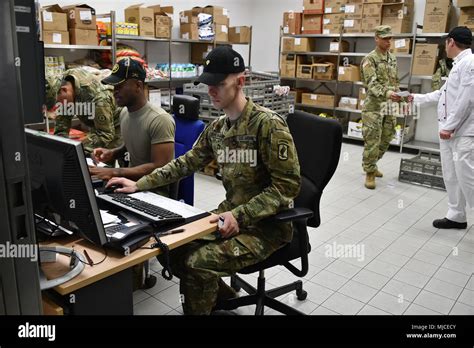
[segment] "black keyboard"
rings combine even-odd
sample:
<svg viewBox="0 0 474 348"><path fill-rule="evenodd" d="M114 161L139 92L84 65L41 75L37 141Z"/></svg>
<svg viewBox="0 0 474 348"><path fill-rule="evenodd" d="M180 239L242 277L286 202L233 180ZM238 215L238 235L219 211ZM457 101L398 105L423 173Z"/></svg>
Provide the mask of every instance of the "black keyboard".
<svg viewBox="0 0 474 348"><path fill-rule="evenodd" d="M170 211L143 201L129 196L129 195L121 193L114 193L108 195L112 197L112 200L132 208L142 212L159 219L168 219L183 218L183 216Z"/></svg>

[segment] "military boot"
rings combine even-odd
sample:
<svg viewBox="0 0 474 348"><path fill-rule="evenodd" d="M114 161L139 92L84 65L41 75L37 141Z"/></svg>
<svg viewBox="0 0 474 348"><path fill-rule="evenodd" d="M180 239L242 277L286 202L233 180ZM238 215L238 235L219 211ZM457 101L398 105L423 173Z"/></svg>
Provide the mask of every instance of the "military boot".
<svg viewBox="0 0 474 348"><path fill-rule="evenodd" d="M383 177L383 173L378 170L377 170L374 172L375 176L376 177L381 178Z"/></svg>
<svg viewBox="0 0 474 348"><path fill-rule="evenodd" d="M375 173L367 173L366 176L365 187L369 189L374 189L376 188L375 179Z"/></svg>

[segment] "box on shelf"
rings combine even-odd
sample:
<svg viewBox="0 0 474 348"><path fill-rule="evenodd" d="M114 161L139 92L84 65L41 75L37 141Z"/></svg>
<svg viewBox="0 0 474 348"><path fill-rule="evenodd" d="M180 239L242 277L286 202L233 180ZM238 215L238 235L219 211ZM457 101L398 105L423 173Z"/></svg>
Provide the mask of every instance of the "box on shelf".
<svg viewBox="0 0 474 348"><path fill-rule="evenodd" d="M335 64L334 64L330 62L320 62L316 63L313 63L313 79L318 80L334 80L336 75L336 71Z"/></svg>
<svg viewBox="0 0 474 348"><path fill-rule="evenodd" d="M360 33L362 29L362 19L345 19L343 25L345 34L346 33Z"/></svg>
<svg viewBox="0 0 474 348"><path fill-rule="evenodd" d="M366 33L371 32L375 32L375 28L381 24L381 18L364 18L362 22L362 28L361 26L362 32Z"/></svg>
<svg viewBox="0 0 474 348"><path fill-rule="evenodd" d="M229 30L229 42L234 43L250 43L251 37L251 31L250 27L246 26L239 26L235 27L230 27ZM285 38L283 39L287 39L289 38Z"/></svg>
<svg viewBox="0 0 474 348"><path fill-rule="evenodd" d="M74 29L69 29L70 44L75 45L98 45L98 39L97 32L96 30Z"/></svg>
<svg viewBox="0 0 474 348"><path fill-rule="evenodd" d="M361 110L362 110L364 105L367 94L366 93L366 88L364 87L360 87L359 90L358 105L358 109Z"/></svg>
<svg viewBox="0 0 474 348"><path fill-rule="evenodd" d="M358 122L350 121L348 123L348 135L354 137L362 139L363 138L362 133L362 122Z"/></svg>
<svg viewBox="0 0 474 348"><path fill-rule="evenodd" d="M69 43L69 32L67 31L43 31L43 42L46 44L59 44L68 45Z"/></svg>
<svg viewBox="0 0 474 348"><path fill-rule="evenodd" d="M356 3L352 2L346 4L344 10L344 15L345 19L362 19L363 15L363 6L365 6L361 3Z"/></svg>
<svg viewBox="0 0 474 348"><path fill-rule="evenodd" d="M282 46L282 51L285 52L290 52L294 51L294 38L290 37L291 38L285 37L283 37Z"/></svg>
<svg viewBox="0 0 474 348"><path fill-rule="evenodd" d="M348 52L349 50L350 45L348 41L344 40L342 40L342 42L337 41L339 40L333 40L330 44L329 52L337 53L338 52Z"/></svg>
<svg viewBox="0 0 474 348"><path fill-rule="evenodd" d="M335 100L335 96L334 95L322 94L302 93L302 102L303 104L330 108L334 107Z"/></svg>
<svg viewBox="0 0 474 348"><path fill-rule="evenodd" d="M199 43L192 43L191 46L191 63L194 64L200 64L200 65L204 64L207 54L213 49L213 45L211 44Z"/></svg>
<svg viewBox="0 0 474 348"><path fill-rule="evenodd" d="M461 8L460 13L459 22L458 26L465 26L471 29L471 31L474 31L474 7L464 7L466 8Z"/></svg>
<svg viewBox="0 0 474 348"><path fill-rule="evenodd" d="M180 35L182 39L193 40L199 40L199 34L198 27L197 23L193 23L189 24L181 24L180 27Z"/></svg>
<svg viewBox="0 0 474 348"><path fill-rule="evenodd" d="M59 5L52 5L47 7L46 7L41 11L42 27L43 31L68 31L67 15L62 9Z"/></svg>
<svg viewBox="0 0 474 348"><path fill-rule="evenodd" d="M448 28L450 12L452 7L451 0L426 0L423 24L423 33L433 33L446 32Z"/></svg>
<svg viewBox="0 0 474 348"><path fill-rule="evenodd" d="M85 4L79 5L64 6L63 9L67 14L68 20L68 29L79 29L96 30L96 16L95 9L90 6Z"/></svg>
<svg viewBox="0 0 474 348"><path fill-rule="evenodd" d="M354 81L352 82L360 81L360 70L359 66L350 64L347 66L341 66L339 67L338 76L338 80L341 81Z"/></svg>
<svg viewBox="0 0 474 348"><path fill-rule="evenodd" d="M151 6L149 8L153 9L154 13L155 27L155 37L158 38L167 38L167 39L171 38L171 29L173 25L173 18L174 10L173 6L163 7L159 5Z"/></svg>
<svg viewBox="0 0 474 348"><path fill-rule="evenodd" d="M180 23L181 24L193 24L191 23L197 24L198 22L198 17L196 13L191 10L185 10L187 11L182 11L179 13Z"/></svg>
<svg viewBox="0 0 474 348"><path fill-rule="evenodd" d="M229 41L228 32L228 28L226 25L216 24L215 25L215 40L218 41L227 42Z"/></svg>
<svg viewBox="0 0 474 348"><path fill-rule="evenodd" d="M395 54L410 54L412 49L412 40L407 38L404 38L400 39L392 39L392 43L390 51L391 52Z"/></svg>
<svg viewBox="0 0 474 348"><path fill-rule="evenodd" d="M125 10L125 21L138 24L138 27L140 36L155 37L154 11L154 9L150 8L142 7L141 4L129 6Z"/></svg>
<svg viewBox="0 0 474 348"><path fill-rule="evenodd" d="M325 14L323 17L323 34L327 34L340 33L341 30L343 25L344 20L344 16L343 12L338 14Z"/></svg>
<svg viewBox="0 0 474 348"><path fill-rule="evenodd" d="M228 17L229 14L227 9L219 6L215 6L209 5L202 9L202 13L206 13L211 15L214 16L224 16Z"/></svg>
<svg viewBox="0 0 474 348"><path fill-rule="evenodd" d="M282 56L281 54L280 69L280 76L283 77L295 78L296 77L296 73L297 59L295 54L283 54Z"/></svg>
<svg viewBox="0 0 474 348"><path fill-rule="evenodd" d="M296 77L299 78L308 79L312 79L313 77L313 61L311 57L303 56L297 56L296 61Z"/></svg>
<svg viewBox="0 0 474 348"><path fill-rule="evenodd" d="M358 100L357 98L349 97L341 97L339 101L339 107L342 108L348 109L357 110Z"/></svg>
<svg viewBox="0 0 474 348"><path fill-rule="evenodd" d="M391 141L390 144L395 145L400 145L402 141L402 133L404 137L407 137L409 133L410 128L411 127L407 126L404 128L398 128L398 126L395 130L395 134L394 137Z"/></svg>
<svg viewBox="0 0 474 348"><path fill-rule="evenodd" d="M323 14L324 12L324 0L303 0L303 11L307 13L316 14Z"/></svg>
<svg viewBox="0 0 474 348"><path fill-rule="evenodd" d="M437 65L438 59L439 49L437 44L421 44L417 43L415 47L413 66L412 71L412 75L426 75L431 76L434 72Z"/></svg>
<svg viewBox="0 0 474 348"><path fill-rule="evenodd" d="M302 88L294 88L296 89L292 89L289 93L291 94L289 95L293 95L295 102L296 103L301 103L302 101L302 94L305 93L309 92L309 90Z"/></svg>
<svg viewBox="0 0 474 348"><path fill-rule="evenodd" d="M302 17L302 13L300 12L285 12L283 15L283 32L284 34L295 35L301 34Z"/></svg>
<svg viewBox="0 0 474 348"><path fill-rule="evenodd" d="M382 3L364 3L363 10L363 18L377 18L381 20L382 16Z"/></svg>
<svg viewBox="0 0 474 348"><path fill-rule="evenodd" d="M297 52L310 52L314 50L315 44L314 40L310 38L294 38L294 51Z"/></svg>
<svg viewBox="0 0 474 348"><path fill-rule="evenodd" d="M137 36L139 35L138 28L138 24L134 23L122 22L116 22L116 34L123 35L132 35Z"/></svg>
<svg viewBox="0 0 474 348"><path fill-rule="evenodd" d="M302 20L302 26L301 30L303 34L321 34L322 32L322 17L324 16L317 14L309 14L303 13Z"/></svg>
<svg viewBox="0 0 474 348"><path fill-rule="evenodd" d="M325 0L324 8L325 7L324 13L326 14L343 13L344 11L344 6L347 2L347 0Z"/></svg>
<svg viewBox="0 0 474 348"><path fill-rule="evenodd" d="M461 8L468 7L474 7L474 0L457 0L457 7Z"/></svg>
<svg viewBox="0 0 474 348"><path fill-rule="evenodd" d="M392 27L392 33L408 33L412 32L412 28L414 15L414 4L413 0L403 0L402 2L396 3L383 4L382 9L382 25L388 25Z"/></svg>

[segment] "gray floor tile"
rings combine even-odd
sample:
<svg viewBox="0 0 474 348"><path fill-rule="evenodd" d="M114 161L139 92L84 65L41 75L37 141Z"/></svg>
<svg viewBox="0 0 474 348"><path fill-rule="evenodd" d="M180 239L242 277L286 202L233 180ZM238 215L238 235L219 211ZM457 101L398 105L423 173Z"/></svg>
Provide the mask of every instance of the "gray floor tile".
<svg viewBox="0 0 474 348"><path fill-rule="evenodd" d="M365 305L357 314L358 315L393 315L389 313L381 310L375 307L369 305Z"/></svg>
<svg viewBox="0 0 474 348"><path fill-rule="evenodd" d="M403 268L413 271L430 277L436 272L439 267L425 262L414 259L412 259L406 263Z"/></svg>
<svg viewBox="0 0 474 348"><path fill-rule="evenodd" d="M377 290L381 289L389 280L391 278L369 271L364 269L358 273L352 280L353 280Z"/></svg>
<svg viewBox="0 0 474 348"><path fill-rule="evenodd" d="M345 262L338 259L327 267L326 270L328 271L350 279L351 278L362 269L351 264Z"/></svg>
<svg viewBox="0 0 474 348"><path fill-rule="evenodd" d="M394 277L394 279L419 288L423 288L426 284L429 281L430 277L424 275L405 268L402 268Z"/></svg>
<svg viewBox="0 0 474 348"><path fill-rule="evenodd" d="M460 302L469 306L474 307L474 291L466 289L464 289L461 295L458 300Z"/></svg>
<svg viewBox="0 0 474 348"><path fill-rule="evenodd" d="M391 278L392 277L399 271L400 267L375 259L365 267L365 269Z"/></svg>
<svg viewBox="0 0 474 348"><path fill-rule="evenodd" d="M351 280L342 287L338 292L345 295L364 303L367 303L377 292L377 290L363 284Z"/></svg>
<svg viewBox="0 0 474 348"><path fill-rule="evenodd" d="M182 301L185 300L182 296L179 291L179 286L176 284L154 295L154 297L168 306L173 309L175 309L179 307L181 307Z"/></svg>
<svg viewBox="0 0 474 348"><path fill-rule="evenodd" d="M439 267L443 264L446 259L446 257L438 254L427 251L422 249L423 250L420 250L415 254L413 258Z"/></svg>
<svg viewBox="0 0 474 348"><path fill-rule="evenodd" d="M346 315L355 315L365 304L361 302L339 293L335 293L330 297L323 303L324 307L325 307L338 313Z"/></svg>
<svg viewBox="0 0 474 348"><path fill-rule="evenodd" d="M457 300L463 289L463 288L441 280L434 278L433 277L423 289L431 292L448 298L453 300Z"/></svg>
<svg viewBox="0 0 474 348"><path fill-rule="evenodd" d="M396 315L400 315L407 309L411 302L405 300L401 300L401 299L392 295L387 294L383 292L379 292L369 303L369 305L373 306L386 312Z"/></svg>
<svg viewBox="0 0 474 348"><path fill-rule="evenodd" d="M453 306L455 301L439 295L423 290L417 297L414 301L414 303L443 314L448 314Z"/></svg>
<svg viewBox="0 0 474 348"><path fill-rule="evenodd" d="M323 270L312 278L310 280L311 282L325 287L330 289L334 291L336 291L342 287L349 279L333 273Z"/></svg>
<svg viewBox="0 0 474 348"><path fill-rule="evenodd" d="M172 308L152 297L144 300L140 302L134 306L134 315L163 315L170 312Z"/></svg>
<svg viewBox="0 0 474 348"><path fill-rule="evenodd" d="M412 302L421 291L421 288L416 287L399 281L392 278L382 290L384 292L400 298L406 299L407 301Z"/></svg>
<svg viewBox="0 0 474 348"><path fill-rule="evenodd" d="M392 252L386 250L376 257L377 260L381 261L401 267L405 264L410 260L410 258L404 255Z"/></svg>
<svg viewBox="0 0 474 348"><path fill-rule="evenodd" d="M412 303L405 312L404 315L441 315L441 313L434 311L416 304Z"/></svg>
<svg viewBox="0 0 474 348"><path fill-rule="evenodd" d="M137 290L133 292L133 304L135 305L140 302L152 296L146 292L142 290Z"/></svg>
<svg viewBox="0 0 474 348"><path fill-rule="evenodd" d="M334 291L330 289L320 285L314 283L310 281L308 281L303 284L303 288L308 294L308 295L307 299L314 303L319 304L321 304L334 293Z"/></svg>
<svg viewBox="0 0 474 348"><path fill-rule="evenodd" d="M456 302L453 308L449 314L452 315L474 315L474 307L468 306L462 303L458 302Z"/></svg>
<svg viewBox="0 0 474 348"><path fill-rule="evenodd" d="M460 261L455 260L451 258L449 258L443 263L442 267L445 268L470 276L473 272L473 267L471 264Z"/></svg>
<svg viewBox="0 0 474 348"><path fill-rule="evenodd" d="M422 247L422 251L423 250L437 254L447 257L453 250L453 248L442 244L436 243L430 240Z"/></svg>
<svg viewBox="0 0 474 348"><path fill-rule="evenodd" d="M464 274L459 272L448 269L442 267L432 276L435 278L456 285L460 287L465 287L469 279L469 275Z"/></svg>
<svg viewBox="0 0 474 348"><path fill-rule="evenodd" d="M312 312L320 305L313 302L308 299L301 301L298 300L295 294L289 294L279 301L306 314L310 314Z"/></svg>
<svg viewBox="0 0 474 348"><path fill-rule="evenodd" d="M320 306L312 312L311 315L340 315L342 314L333 311L322 306Z"/></svg>

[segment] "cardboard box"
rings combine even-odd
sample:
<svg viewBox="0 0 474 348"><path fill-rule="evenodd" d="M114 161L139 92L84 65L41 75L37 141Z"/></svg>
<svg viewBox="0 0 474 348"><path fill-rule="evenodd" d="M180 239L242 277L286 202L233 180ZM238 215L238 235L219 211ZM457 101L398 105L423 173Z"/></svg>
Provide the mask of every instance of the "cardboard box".
<svg viewBox="0 0 474 348"><path fill-rule="evenodd" d="M309 91L308 89L300 88L295 88L297 89L293 89L289 92L291 96L292 94L296 103L301 103L302 101L302 94L304 93L308 93Z"/></svg>
<svg viewBox="0 0 474 348"><path fill-rule="evenodd" d="M325 0L325 9L324 13L327 14L343 13L344 11L344 6L347 2L347 0Z"/></svg>
<svg viewBox="0 0 474 348"><path fill-rule="evenodd" d="M297 52L310 52L314 50L314 43L313 39L309 38L294 38L294 51Z"/></svg>
<svg viewBox="0 0 474 348"><path fill-rule="evenodd" d="M338 76L338 80L341 81L354 81L352 82L360 81L360 70L359 66L349 64L351 65L345 66L341 66L339 67Z"/></svg>
<svg viewBox="0 0 474 348"><path fill-rule="evenodd" d="M229 41L232 43L250 43L251 39L251 32L250 27L246 26L239 26L235 27L230 27L229 30ZM283 39L287 39L289 38L285 38Z"/></svg>
<svg viewBox="0 0 474 348"><path fill-rule="evenodd" d="M222 7L218 6L212 6L210 5L203 8L202 13L206 13L211 15L214 16L228 16L228 10Z"/></svg>
<svg viewBox="0 0 474 348"><path fill-rule="evenodd" d="M314 106L327 107L331 108L334 107L335 100L335 96L333 95L322 94L302 93L302 104L310 105Z"/></svg>
<svg viewBox="0 0 474 348"><path fill-rule="evenodd" d="M363 15L363 6L365 6L361 3L354 3L352 2L345 5L344 13L345 15L345 19L362 19Z"/></svg>
<svg viewBox="0 0 474 348"><path fill-rule="evenodd" d="M212 44L191 43L191 63L194 64L198 64L203 65L205 61L205 59L208 53L214 48Z"/></svg>
<svg viewBox="0 0 474 348"><path fill-rule="evenodd" d="M68 29L79 29L96 30L96 16L95 9L85 4L80 5L76 5L66 6L62 8L67 13L68 21Z"/></svg>
<svg viewBox="0 0 474 348"><path fill-rule="evenodd" d="M323 14L324 12L324 0L303 0L303 12L305 12L309 14Z"/></svg>
<svg viewBox="0 0 474 348"><path fill-rule="evenodd" d="M98 38L97 31L95 30L73 29L69 29L70 44L75 45L98 45Z"/></svg>
<svg viewBox="0 0 474 348"><path fill-rule="evenodd" d="M171 31L173 23L172 22L172 18L168 16L165 12L160 12L162 13L155 13L155 37L158 38L171 38Z"/></svg>
<svg viewBox="0 0 474 348"><path fill-rule="evenodd" d="M141 4L129 6L125 10L125 21L138 24L138 27L140 36L144 36L153 37L155 36L154 9L152 8L141 7Z"/></svg>
<svg viewBox="0 0 474 348"><path fill-rule="evenodd" d="M198 27L197 23L193 23L189 24L181 24L180 27L180 35L182 39L195 40L199 40L199 34Z"/></svg>
<svg viewBox="0 0 474 348"><path fill-rule="evenodd" d="M390 4L384 4L382 7L382 25L391 25L393 33L408 33L412 32L414 12L414 5L413 0L403 0L403 2Z"/></svg>
<svg viewBox="0 0 474 348"><path fill-rule="evenodd" d="M338 52L348 52L349 50L350 45L348 41L344 40L342 40L342 42L337 41L339 40L335 40L331 42L330 41L330 45L329 52L337 53Z"/></svg>
<svg viewBox="0 0 474 348"><path fill-rule="evenodd" d="M375 32L375 28L381 24L381 18L364 18L362 22L362 26L361 28L363 33L370 32Z"/></svg>
<svg viewBox="0 0 474 348"><path fill-rule="evenodd" d="M346 33L360 33L362 30L362 19L345 19L344 22L343 26L345 34Z"/></svg>
<svg viewBox="0 0 474 348"><path fill-rule="evenodd" d="M282 51L285 52L290 52L294 51L294 38L290 38L284 37L282 41Z"/></svg>
<svg viewBox="0 0 474 348"><path fill-rule="evenodd" d="M198 17L196 13L191 10L186 10L188 11L181 11L179 14L180 20L180 24L193 24L191 23L197 24L198 22Z"/></svg>
<svg viewBox="0 0 474 348"><path fill-rule="evenodd" d="M227 25L215 24L215 41L227 42L229 41L228 32L229 31Z"/></svg>
<svg viewBox="0 0 474 348"><path fill-rule="evenodd" d="M348 124L348 136L350 136L362 139L363 138L362 133L362 122L357 122L349 121Z"/></svg>
<svg viewBox="0 0 474 348"><path fill-rule="evenodd" d="M296 73L297 59L295 54L289 54L285 55L281 55L280 68L280 76L283 77L295 78L296 77Z"/></svg>
<svg viewBox="0 0 474 348"><path fill-rule="evenodd" d="M392 43L390 51L395 54L409 54L411 53L412 45L412 40L410 39L403 38L401 39L392 39Z"/></svg>
<svg viewBox="0 0 474 348"><path fill-rule="evenodd" d="M296 35L301 34L302 17L302 13L300 12L285 12L283 16L283 33L285 34Z"/></svg>
<svg viewBox="0 0 474 348"><path fill-rule="evenodd" d="M313 63L313 79L318 80L334 80L336 75L335 66L334 64L329 62L324 62L326 63Z"/></svg>
<svg viewBox="0 0 474 348"><path fill-rule="evenodd" d="M69 43L69 32L67 31L43 31L43 42L46 44L59 44L68 45Z"/></svg>
<svg viewBox="0 0 474 348"><path fill-rule="evenodd" d="M122 22L116 22L116 34L125 35L130 35L137 36L139 35L138 28L138 24L134 23Z"/></svg>
<svg viewBox="0 0 474 348"><path fill-rule="evenodd" d="M303 13L302 27L301 29L303 34L321 34L322 32L322 17L324 16L317 14L309 14Z"/></svg>
<svg viewBox="0 0 474 348"><path fill-rule="evenodd" d="M474 7L464 7L466 8L461 8L460 13L459 22L458 26L465 26L471 29L471 31L474 31Z"/></svg>
<svg viewBox="0 0 474 348"><path fill-rule="evenodd" d="M412 75L425 75L432 76L435 71L437 65L438 59L439 50L437 44L416 44L415 49L414 55L414 59L412 71Z"/></svg>
<svg viewBox="0 0 474 348"><path fill-rule="evenodd" d="M457 0L457 7L461 8L468 7L474 7L474 0Z"/></svg>
<svg viewBox="0 0 474 348"><path fill-rule="evenodd" d="M311 57L305 56L297 56L296 59L296 78L312 79L313 77L313 61Z"/></svg>
<svg viewBox="0 0 474 348"><path fill-rule="evenodd" d="M344 16L343 12L338 14L325 14L323 17L323 34L325 34L340 33L342 29L344 20Z"/></svg>
<svg viewBox="0 0 474 348"><path fill-rule="evenodd" d="M67 31L68 27L67 26L67 15L62 9L59 5L53 5L45 8L41 11L42 29L44 31Z"/></svg>
<svg viewBox="0 0 474 348"><path fill-rule="evenodd" d="M440 32L445 33L448 29L449 21L449 17L451 9L451 0L426 0L425 10L423 24L423 33L438 33Z"/></svg>
<svg viewBox="0 0 474 348"><path fill-rule="evenodd" d="M408 126L407 125L404 129L402 128L396 128L394 137L390 143L390 144L395 145L400 145L402 140L402 132L404 135L405 140L407 136L408 136L410 127Z"/></svg>
<svg viewBox="0 0 474 348"><path fill-rule="evenodd" d="M339 107L342 108L354 110L357 110L358 100L357 98L347 97L341 97L339 101Z"/></svg>
<svg viewBox="0 0 474 348"><path fill-rule="evenodd" d="M365 3L363 6L363 18L377 18L381 20L382 16L382 3Z"/></svg>

